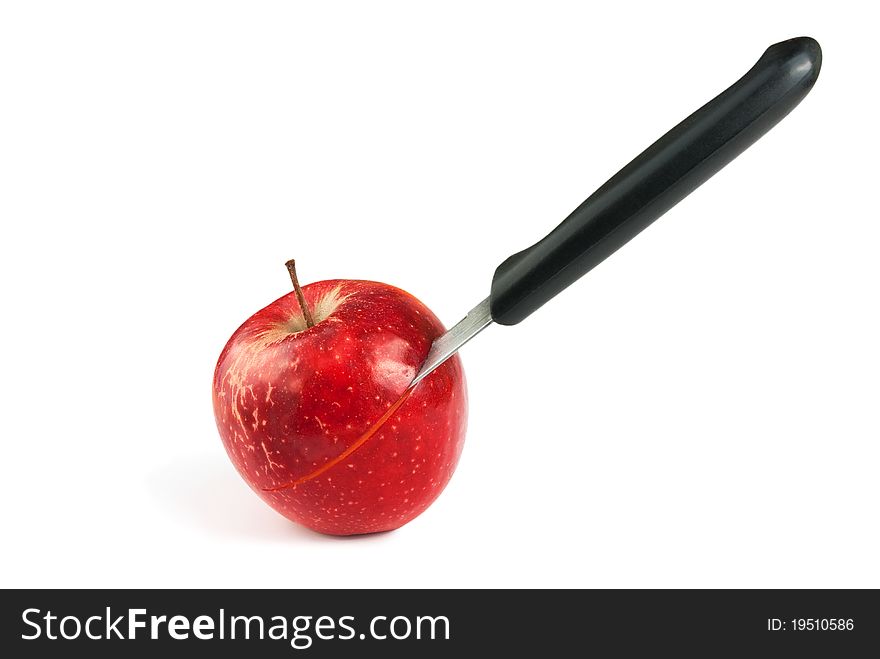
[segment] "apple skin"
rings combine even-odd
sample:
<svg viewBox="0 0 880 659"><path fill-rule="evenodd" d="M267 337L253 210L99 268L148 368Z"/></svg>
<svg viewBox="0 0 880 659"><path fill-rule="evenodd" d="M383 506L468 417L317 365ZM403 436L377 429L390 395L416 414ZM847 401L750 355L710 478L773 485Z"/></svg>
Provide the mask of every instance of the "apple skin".
<svg viewBox="0 0 880 659"><path fill-rule="evenodd" d="M230 338L218 359L213 382L213 403L217 427L230 460L251 488L276 511L296 522L324 534L349 535L397 529L423 512L445 488L456 466L463 447L467 417L466 383L459 357L449 359L414 388L408 389L435 338L446 330L436 316L414 296L392 286L371 281L332 280L313 283L301 289L317 323L308 329L293 291L253 315Z"/></svg>

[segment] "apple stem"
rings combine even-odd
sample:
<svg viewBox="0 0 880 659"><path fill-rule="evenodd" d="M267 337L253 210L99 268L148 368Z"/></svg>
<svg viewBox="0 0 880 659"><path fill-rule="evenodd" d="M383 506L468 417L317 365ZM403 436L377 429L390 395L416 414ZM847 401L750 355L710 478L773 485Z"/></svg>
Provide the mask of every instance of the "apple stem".
<svg viewBox="0 0 880 659"><path fill-rule="evenodd" d="M290 259L285 264L289 273L301 310L303 316L307 326L309 328L315 325L314 319L306 301L298 280L295 267L295 259Z"/></svg>

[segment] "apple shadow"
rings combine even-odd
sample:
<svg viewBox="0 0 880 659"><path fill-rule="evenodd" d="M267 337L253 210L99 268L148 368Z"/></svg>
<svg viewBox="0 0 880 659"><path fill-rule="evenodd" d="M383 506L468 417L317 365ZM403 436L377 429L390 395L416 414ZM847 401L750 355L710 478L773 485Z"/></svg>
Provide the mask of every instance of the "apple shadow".
<svg viewBox="0 0 880 659"><path fill-rule="evenodd" d="M182 521L196 525L211 534L224 538L247 538L278 542L312 542L321 543L357 540L366 541L376 539L387 534L340 537L330 536L317 533L286 519L263 503L245 484L222 454L206 454L179 458L150 473L147 478L147 488L162 508Z"/></svg>

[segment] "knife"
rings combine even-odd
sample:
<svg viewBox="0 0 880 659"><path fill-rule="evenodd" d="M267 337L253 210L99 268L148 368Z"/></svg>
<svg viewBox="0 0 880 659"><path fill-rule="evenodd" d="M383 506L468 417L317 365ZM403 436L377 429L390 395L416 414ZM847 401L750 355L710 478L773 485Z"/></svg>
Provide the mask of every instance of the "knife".
<svg viewBox="0 0 880 659"><path fill-rule="evenodd" d="M494 272L489 296L470 311L467 316L433 342L426 359L409 388L417 384L490 324L516 325L616 251L755 142L781 120L807 95L818 77L822 58L820 45L811 37L799 37L771 45L757 62L741 79L662 136L597 190L550 233L534 245L507 258Z"/></svg>

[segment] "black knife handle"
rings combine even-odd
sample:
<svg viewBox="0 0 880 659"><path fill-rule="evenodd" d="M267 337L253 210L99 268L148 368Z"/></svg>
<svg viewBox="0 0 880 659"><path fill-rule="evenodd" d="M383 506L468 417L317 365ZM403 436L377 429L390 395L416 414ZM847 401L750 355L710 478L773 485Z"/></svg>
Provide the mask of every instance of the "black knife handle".
<svg viewBox="0 0 880 659"><path fill-rule="evenodd" d="M771 45L756 64L741 79L669 131L597 190L548 235L536 244L508 258L494 272L489 305L493 320L504 325L513 325L521 321L613 253L741 153L788 114L812 88L821 67L821 48L813 38L801 37Z"/></svg>

